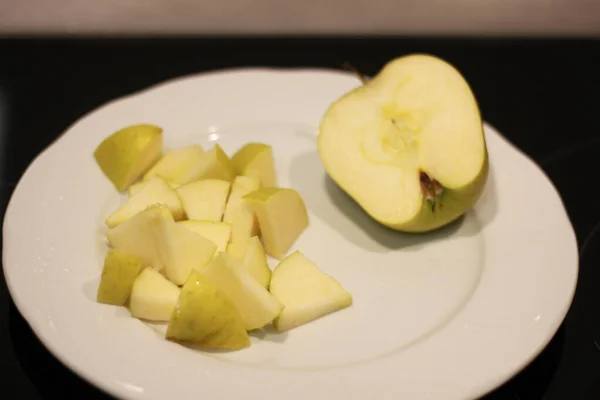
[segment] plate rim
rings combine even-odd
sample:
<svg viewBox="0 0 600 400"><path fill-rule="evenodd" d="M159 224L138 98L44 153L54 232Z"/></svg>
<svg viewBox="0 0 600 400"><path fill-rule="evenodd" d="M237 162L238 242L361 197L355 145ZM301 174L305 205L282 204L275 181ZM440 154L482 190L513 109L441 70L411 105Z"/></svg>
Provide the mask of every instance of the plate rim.
<svg viewBox="0 0 600 400"><path fill-rule="evenodd" d="M123 398L147 399L145 395L137 396L125 391L118 385L98 379L84 367L70 360L52 340L37 323L32 311L29 310L24 297L19 295L19 290L12 281L11 273L7 267L7 246L8 216L11 212L15 196L21 185L22 181L49 153L59 149L65 139L75 135L73 131L79 123L101 110L170 86L178 85L197 78L209 79L224 76L252 73L292 75L304 73L337 76L353 76L351 72L331 68L309 67L251 67L216 68L206 71L186 74L168 79L112 99L88 111L75 120L59 135L42 149L30 162L23 172L14 188L6 207L3 223L3 252L2 256L3 270L7 287L11 300L38 340L60 363L104 393ZM492 130L498 138L524 159L543 177L553 190L571 229L566 234L575 246L575 275L570 288L568 300L552 325L552 333L536 346L518 369L514 369L509 376L497 376L494 382L474 391L481 397L506 382L526 368L547 346L556 334L572 306L579 277L579 255L576 234L562 196L546 172L527 154L485 120L482 120L483 126Z"/></svg>

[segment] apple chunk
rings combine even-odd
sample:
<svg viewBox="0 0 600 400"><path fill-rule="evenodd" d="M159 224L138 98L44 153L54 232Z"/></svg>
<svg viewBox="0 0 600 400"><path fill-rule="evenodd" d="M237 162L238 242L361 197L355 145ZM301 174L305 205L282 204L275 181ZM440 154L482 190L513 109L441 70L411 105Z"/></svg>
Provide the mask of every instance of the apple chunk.
<svg viewBox="0 0 600 400"><path fill-rule="evenodd" d="M285 331L307 323L352 305L352 296L334 279L320 270L318 266L308 259L301 252L296 251L280 262L273 272L270 288L270 292L284 305L284 309L273 323L277 331Z"/></svg>
<svg viewBox="0 0 600 400"><path fill-rule="evenodd" d="M181 186L176 190L182 203L188 219L193 220L221 221L228 197L231 184L229 181L217 179L203 179Z"/></svg>
<svg viewBox="0 0 600 400"><path fill-rule="evenodd" d="M229 157L217 143L210 150L206 152L200 160L181 177L177 181L176 183L185 184L202 179L217 179L231 181L235 178L235 169Z"/></svg>
<svg viewBox="0 0 600 400"><path fill-rule="evenodd" d="M272 274L267 262L267 258L260 240L258 236L254 236L243 241L240 241L228 244L227 248L227 252L231 254L238 263L238 265L248 271L263 287L268 288Z"/></svg>
<svg viewBox="0 0 600 400"><path fill-rule="evenodd" d="M145 181L158 176L163 178L169 182L177 182L186 174L198 163L200 162L205 152L201 145L191 145L166 152L144 176L144 181Z"/></svg>
<svg viewBox="0 0 600 400"><path fill-rule="evenodd" d="M263 143L248 143L241 148L232 156L231 160L235 168L238 175L255 177L259 179L261 187L277 187L277 176L274 163L273 151L271 146Z"/></svg>
<svg viewBox="0 0 600 400"><path fill-rule="evenodd" d="M151 321L164 322L169 321L178 299L180 292L180 288L168 280L161 274L153 269L145 268L137 277L133 283L129 304L129 308L132 316L139 319Z"/></svg>
<svg viewBox="0 0 600 400"><path fill-rule="evenodd" d="M130 295L135 279L143 268L144 264L142 260L135 256L112 249L109 249L106 256L100 282L97 293L97 302L120 306L125 305Z"/></svg>
<svg viewBox="0 0 600 400"><path fill-rule="evenodd" d="M193 270L183 286L168 326L166 334L166 339L186 344L190 344L205 348L234 350L249 347L251 343L240 316L233 304L226 295L209 280L199 272Z"/></svg>
<svg viewBox="0 0 600 400"><path fill-rule="evenodd" d="M258 224L254 214L242 198L245 195L260 188L260 181L257 177L243 176L237 176L233 182L231 188L231 192L229 196L223 216L223 221L230 223L232 228L231 237L231 242L244 241L250 237L258 234Z"/></svg>
<svg viewBox="0 0 600 400"><path fill-rule="evenodd" d="M178 195L162 178L156 177L146 183L144 187L127 198L125 202L111 214L108 217L105 222L109 228L113 228L129 219L150 206L158 204L163 204L167 206L175 220L183 219L184 213L182 205Z"/></svg>
<svg viewBox="0 0 600 400"><path fill-rule="evenodd" d="M488 160L481 116L475 99L468 84L456 69L441 59L427 55L409 55L391 61L371 80L346 94L332 104L322 118L317 139L319 156L329 176L375 220L393 229L411 232L423 232L435 229L454 221L474 205L482 193L488 175Z"/></svg>
<svg viewBox="0 0 600 400"><path fill-rule="evenodd" d="M300 235L307 227L309 222L307 210L304 202L298 193L294 189L268 187L249 193L243 197L248 203L258 220L265 251L269 255L280 260L284 258L287 252Z"/></svg>
<svg viewBox="0 0 600 400"><path fill-rule="evenodd" d="M225 251L231 235L231 226L227 223L222 222L208 221L186 220L177 223L201 235L215 244L217 248L217 252Z"/></svg>
<svg viewBox="0 0 600 400"><path fill-rule="evenodd" d="M94 153L95 160L107 178L111 181L118 191L122 191L126 189L146 172L160 157L163 145L162 128L148 124L139 124L126 127L114 133L106 138L99 144Z"/></svg>

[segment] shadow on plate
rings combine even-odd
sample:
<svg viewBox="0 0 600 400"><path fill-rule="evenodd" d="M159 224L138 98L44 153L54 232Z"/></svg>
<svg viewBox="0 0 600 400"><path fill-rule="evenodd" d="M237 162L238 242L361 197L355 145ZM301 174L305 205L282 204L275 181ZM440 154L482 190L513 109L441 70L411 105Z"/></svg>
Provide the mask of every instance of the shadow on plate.
<svg viewBox="0 0 600 400"><path fill-rule="evenodd" d="M36 337L26 322L17 310L12 301L10 301L9 318L9 327L10 337L16 357L24 373L35 387L42 398L101 400L112 400L113 398L86 382L66 367L51 354Z"/></svg>
<svg viewBox="0 0 600 400"><path fill-rule="evenodd" d="M417 250L428 243L438 241L454 235L469 236L477 235L495 216L497 210L496 189L491 166L486 188L477 205L477 214L471 211L454 222L434 231L427 233L404 233L395 231L384 226L375 221L348 195L326 174L316 150L298 156L292 161L290 169L291 185L300 192L309 210L316 215L329 226L350 242L371 252L385 252L398 249L411 250Z"/></svg>

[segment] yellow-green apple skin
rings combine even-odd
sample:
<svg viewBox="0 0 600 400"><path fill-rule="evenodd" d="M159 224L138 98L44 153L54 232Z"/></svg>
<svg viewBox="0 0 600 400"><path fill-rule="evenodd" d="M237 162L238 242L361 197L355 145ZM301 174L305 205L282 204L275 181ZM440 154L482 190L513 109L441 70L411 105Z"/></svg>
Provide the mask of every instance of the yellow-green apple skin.
<svg viewBox="0 0 600 400"><path fill-rule="evenodd" d="M137 277L133 283L129 303L129 307L131 315L136 318L149 321L162 322L168 322L170 319L180 294L180 288L165 278L162 274L151 268L145 268Z"/></svg>
<svg viewBox="0 0 600 400"><path fill-rule="evenodd" d="M105 175L113 184L118 191L124 191L144 174L161 156L163 145L163 133L162 128L149 124L139 124L123 128L105 138L95 149L94 157L98 165Z"/></svg>
<svg viewBox="0 0 600 400"><path fill-rule="evenodd" d="M250 237L258 234L258 223L254 214L242 198L245 195L260 188L260 181L258 177L244 176L240 175L235 178L231 186L231 191L223 215L223 221L231 224L232 229L231 238L231 242L245 241Z"/></svg>
<svg viewBox="0 0 600 400"><path fill-rule="evenodd" d="M226 251L231 235L231 228L230 224L223 222L207 221L187 220L178 222L178 224L183 226L201 235L215 244L217 249L216 252Z"/></svg>
<svg viewBox="0 0 600 400"><path fill-rule="evenodd" d="M167 206L175 220L181 220L185 216L181 200L175 190L170 187L165 180L159 177L155 177L150 180L138 191L128 197L125 202L118 207L114 212L109 215L105 221L108 228L113 228L133 217L150 206L158 204L162 204Z"/></svg>
<svg viewBox="0 0 600 400"><path fill-rule="evenodd" d="M360 205L367 214L380 223L398 231L415 232L426 232L442 227L459 218L477 202L484 188L488 174L488 157L481 116L476 100L466 80L452 65L436 57L422 54L415 54L397 58L387 63L375 77L347 93L330 105L321 120L317 139L318 153L327 173L336 184Z"/></svg>
<svg viewBox="0 0 600 400"><path fill-rule="evenodd" d="M273 321L279 314L283 308L280 302L252 277L248 271L236 264L237 262L228 252L223 252L216 255L214 259L205 267L199 271L224 293L228 296L238 311L244 323L245 330L249 331L262 328Z"/></svg>
<svg viewBox="0 0 600 400"><path fill-rule="evenodd" d="M109 230L106 235L109 244L115 249L141 258L145 264L158 271L162 270L163 266L158 249L152 223L155 218L162 218L173 223L173 218L167 206L158 204L151 206L119 225Z"/></svg>
<svg viewBox="0 0 600 400"><path fill-rule="evenodd" d="M258 236L254 236L243 241L234 242L227 244L227 251L237 261L239 266L247 270L263 287L268 288L270 281L272 272L268 265L267 257L261 242Z"/></svg>
<svg viewBox="0 0 600 400"><path fill-rule="evenodd" d="M112 249L109 249L105 258L101 279L97 292L97 301L101 303L121 306L125 305L131 293L132 287L137 276L144 267L143 261L138 257Z"/></svg>
<svg viewBox="0 0 600 400"><path fill-rule="evenodd" d="M203 220L221 222L227 201L231 185L230 181L219 179L202 179L179 187L176 191L180 199L188 219L193 220Z"/></svg>
<svg viewBox="0 0 600 400"><path fill-rule="evenodd" d="M165 337L169 340L208 349L238 350L249 347L251 343L241 317L233 304L228 297L200 272L193 270L189 275L181 290L178 301L172 314Z"/></svg>
<svg viewBox="0 0 600 400"><path fill-rule="evenodd" d="M237 174L240 175L255 177L259 179L261 187L274 187L278 186L278 182L274 159L273 150L271 146L263 143L248 143L242 147L232 156L231 160Z"/></svg>
<svg viewBox="0 0 600 400"><path fill-rule="evenodd" d="M196 164L200 162L205 152L202 146L196 144L168 151L161 157L151 169L147 171L143 178L144 181L148 180L157 176L160 176L168 182L177 182L191 170Z"/></svg>
<svg viewBox="0 0 600 400"><path fill-rule="evenodd" d="M289 330L350 306L353 301L351 294L344 289L341 284L321 270L315 263L308 259L301 252L296 251L280 262L273 272L270 287L270 293L282 303L285 308L273 322L273 325L277 331L281 332Z"/></svg>
<svg viewBox="0 0 600 400"><path fill-rule="evenodd" d="M254 213L258 221L265 252L269 255L280 260L284 258L289 250L304 230L308 227L309 219L305 203L295 189L287 188L266 187L242 196Z"/></svg>

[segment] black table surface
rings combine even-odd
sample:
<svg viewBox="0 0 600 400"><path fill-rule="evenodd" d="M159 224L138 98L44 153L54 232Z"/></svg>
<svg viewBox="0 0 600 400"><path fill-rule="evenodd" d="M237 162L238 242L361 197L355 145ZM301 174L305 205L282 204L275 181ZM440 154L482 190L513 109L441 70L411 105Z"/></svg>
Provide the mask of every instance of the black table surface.
<svg viewBox="0 0 600 400"><path fill-rule="evenodd" d="M600 399L600 234L600 209L595 191L600 171L600 129L597 122L600 109L600 41L574 39L398 38L188 38L73 39L8 38L0 41L0 196L3 212L14 188L25 169L35 156L61 134L77 118L110 100L174 77L222 68L250 66L339 68L346 60L366 74L373 75L391 58L413 52L431 53L449 60L465 75L478 99L484 118L542 167L561 194L576 232L580 253L580 275L574 302L564 322L547 348L518 375L487 396L485 400L531 400ZM0 399L106 399L110 398L65 368L42 346L12 303L3 276L0 283Z"/></svg>

